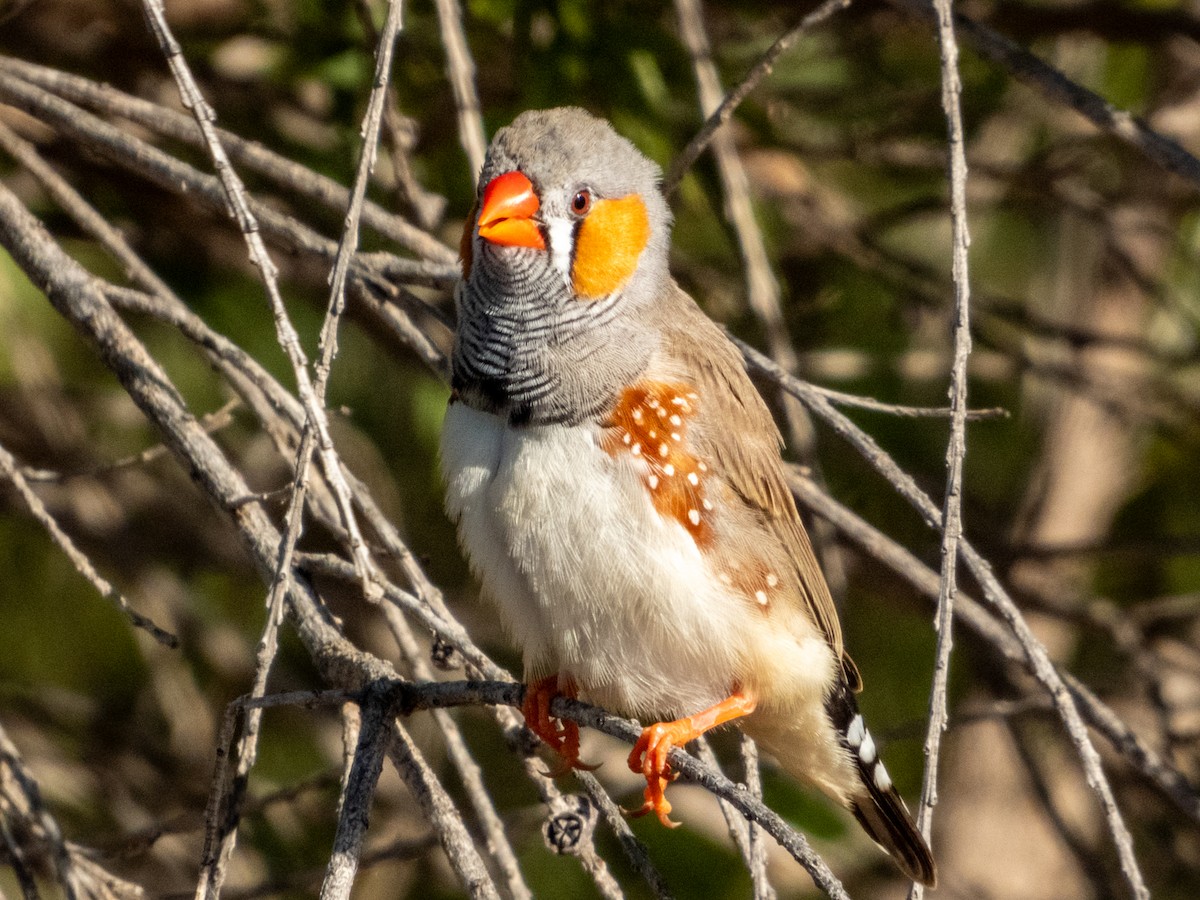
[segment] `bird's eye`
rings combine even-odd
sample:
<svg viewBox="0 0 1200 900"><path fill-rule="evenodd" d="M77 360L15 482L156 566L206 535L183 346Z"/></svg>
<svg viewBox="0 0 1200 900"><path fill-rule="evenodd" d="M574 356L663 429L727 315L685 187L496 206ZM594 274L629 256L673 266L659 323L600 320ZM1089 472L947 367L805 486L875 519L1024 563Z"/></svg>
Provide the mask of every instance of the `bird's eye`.
<svg viewBox="0 0 1200 900"><path fill-rule="evenodd" d="M591 192L585 189L577 192L572 199L571 208L573 213L579 216L585 215L590 209L592 205L592 197Z"/></svg>

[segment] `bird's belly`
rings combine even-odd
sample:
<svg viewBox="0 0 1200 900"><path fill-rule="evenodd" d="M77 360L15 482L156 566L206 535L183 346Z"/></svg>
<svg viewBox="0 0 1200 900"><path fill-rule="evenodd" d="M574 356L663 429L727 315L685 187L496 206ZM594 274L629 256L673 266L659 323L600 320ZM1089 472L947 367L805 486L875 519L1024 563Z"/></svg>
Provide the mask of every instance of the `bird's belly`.
<svg viewBox="0 0 1200 900"><path fill-rule="evenodd" d="M442 455L449 513L459 520L460 537L475 570L523 652L528 677L557 673L573 679L583 696L617 712L661 718L693 713L723 699L735 686L753 651L745 602L722 588L686 529L657 513L629 457L613 458L601 448L595 425L510 427L503 420L459 404L451 405L444 424Z"/></svg>

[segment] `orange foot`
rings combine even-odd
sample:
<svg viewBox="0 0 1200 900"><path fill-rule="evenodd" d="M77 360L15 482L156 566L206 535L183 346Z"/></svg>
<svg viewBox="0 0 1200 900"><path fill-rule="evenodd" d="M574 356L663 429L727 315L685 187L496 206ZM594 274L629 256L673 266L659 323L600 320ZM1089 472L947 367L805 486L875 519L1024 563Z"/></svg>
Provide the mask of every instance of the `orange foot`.
<svg viewBox="0 0 1200 900"><path fill-rule="evenodd" d="M592 770L597 768L579 760L580 744L580 732L577 724L569 720L560 720L550 715L550 703L557 694L575 699L577 691L573 683L567 682L560 691L558 675L553 675L530 683L527 687L522 710L527 727L561 757L562 765L550 775L554 778L572 769Z"/></svg>
<svg viewBox="0 0 1200 900"><path fill-rule="evenodd" d="M645 728L628 758L628 765L633 772L643 775L647 783L644 793L644 803L639 809L626 812L632 817L639 817L653 811L663 825L670 828L679 826L669 818L672 806L665 796L666 785L678 776L672 774L668 758L672 749L683 746L713 728L737 718L750 714L756 707L758 699L737 689L729 697L712 707L694 715L668 723L657 723Z"/></svg>

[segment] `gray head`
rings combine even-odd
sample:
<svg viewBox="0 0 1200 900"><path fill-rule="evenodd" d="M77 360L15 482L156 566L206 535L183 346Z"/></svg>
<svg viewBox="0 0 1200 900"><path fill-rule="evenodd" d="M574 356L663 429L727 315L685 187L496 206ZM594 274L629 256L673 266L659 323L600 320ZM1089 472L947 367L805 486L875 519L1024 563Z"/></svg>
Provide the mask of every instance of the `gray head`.
<svg viewBox="0 0 1200 900"><path fill-rule="evenodd" d="M575 107L523 113L493 138L482 172L476 205L466 226L462 246L464 276L457 293L459 323L454 350L454 384L460 398L518 423L579 422L600 410L643 370L654 348L654 337L645 326L655 300L669 287L668 254L671 216L660 189L661 171L605 121Z"/></svg>

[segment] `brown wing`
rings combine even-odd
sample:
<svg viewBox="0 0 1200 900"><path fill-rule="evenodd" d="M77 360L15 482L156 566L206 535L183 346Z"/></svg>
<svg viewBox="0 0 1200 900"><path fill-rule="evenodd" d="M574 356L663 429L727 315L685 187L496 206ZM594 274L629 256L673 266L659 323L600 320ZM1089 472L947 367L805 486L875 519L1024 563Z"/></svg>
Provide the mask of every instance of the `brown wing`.
<svg viewBox="0 0 1200 900"><path fill-rule="evenodd" d="M786 481L781 458L782 438L769 410L749 378L739 351L683 290L673 285L674 294L664 305L663 326L672 358L669 365L678 366L682 375L694 383L701 400L695 435L696 451L712 460L737 496L752 509L783 546L797 579L799 602L841 660L846 680L852 690L859 690L862 682L856 667L844 650L837 610Z"/></svg>

